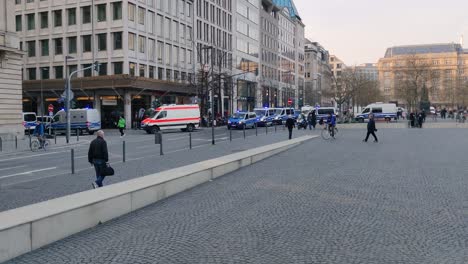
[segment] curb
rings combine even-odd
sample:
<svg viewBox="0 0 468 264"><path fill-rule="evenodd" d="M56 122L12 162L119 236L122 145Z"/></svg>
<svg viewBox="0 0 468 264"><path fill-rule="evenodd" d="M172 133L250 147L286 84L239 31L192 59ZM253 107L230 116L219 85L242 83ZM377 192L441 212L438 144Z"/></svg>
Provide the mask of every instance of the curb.
<svg viewBox="0 0 468 264"><path fill-rule="evenodd" d="M86 191L7 211L0 213L0 262L6 261L77 233L93 227L99 224L132 212L166 198L194 187L198 185L215 179L221 176L257 162L279 153L318 136L304 136L291 140L285 141L216 158L126 181L107 186L99 189Z"/></svg>

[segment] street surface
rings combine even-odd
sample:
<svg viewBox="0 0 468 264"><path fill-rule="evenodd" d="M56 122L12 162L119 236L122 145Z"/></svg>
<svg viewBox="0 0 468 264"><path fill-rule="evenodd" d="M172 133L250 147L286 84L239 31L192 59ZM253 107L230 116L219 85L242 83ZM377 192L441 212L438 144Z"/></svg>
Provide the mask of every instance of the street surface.
<svg viewBox="0 0 468 264"><path fill-rule="evenodd" d="M356 129L342 129L338 140L325 141L319 138L250 166L174 196L138 211L83 232L8 262L8 264L33 263L155 263L167 264L184 263L210 264L215 263L263 263L267 264L304 263L321 263L352 264L357 263L394 264L459 264L468 263L466 251L466 235L468 220L468 200L466 194L468 188L466 152L468 138L464 129L382 129L378 131L379 143L362 143L365 131Z"/></svg>
<svg viewBox="0 0 468 264"><path fill-rule="evenodd" d="M104 185L110 184L189 164L280 141L287 139L287 132L279 125L275 134L275 127L269 127L267 135L265 128L258 128L258 136L255 136L255 129L246 129L246 140L243 140L243 130L232 130L233 141L229 142L229 131L224 127L215 128L216 146L211 146L211 129L202 129L192 133L192 150L189 150L189 133L180 132L166 132L163 136L163 148L164 156L160 156L160 146L154 144L154 135L149 135L142 131L127 131L127 135L121 139L117 130L106 132L105 138L108 142L110 161L117 175L105 178ZM94 167L89 164L87 156L90 141L97 136L81 136L80 144L69 146L53 146L46 151L35 152L27 151L0 155L0 211L11 209L47 200L82 191L92 188L91 184L95 179ZM71 148L75 149L75 174L71 174ZM123 163L123 140L126 144L126 162ZM298 135L305 133L301 131Z"/></svg>

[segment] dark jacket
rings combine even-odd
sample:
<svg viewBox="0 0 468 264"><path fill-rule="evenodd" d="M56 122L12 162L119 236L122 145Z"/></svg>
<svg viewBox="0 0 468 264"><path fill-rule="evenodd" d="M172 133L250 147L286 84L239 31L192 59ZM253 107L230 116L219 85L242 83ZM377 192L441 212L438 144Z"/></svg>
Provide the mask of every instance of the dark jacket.
<svg viewBox="0 0 468 264"><path fill-rule="evenodd" d="M295 122L293 118L288 118L286 121L286 127L288 127L288 129L291 129L295 127Z"/></svg>
<svg viewBox="0 0 468 264"><path fill-rule="evenodd" d="M374 119L370 119L367 125L367 128L368 132L372 132L376 131L375 121Z"/></svg>
<svg viewBox="0 0 468 264"><path fill-rule="evenodd" d="M93 161L93 159L101 159L105 161L106 162L108 162L108 152L107 145L106 141L102 138L98 137L92 141L89 148L88 155L88 160L91 164Z"/></svg>

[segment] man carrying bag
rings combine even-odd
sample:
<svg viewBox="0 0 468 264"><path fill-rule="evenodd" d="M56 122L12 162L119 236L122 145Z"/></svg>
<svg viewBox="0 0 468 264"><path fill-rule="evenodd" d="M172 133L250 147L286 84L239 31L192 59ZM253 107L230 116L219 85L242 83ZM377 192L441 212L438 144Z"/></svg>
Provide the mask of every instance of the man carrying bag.
<svg viewBox="0 0 468 264"><path fill-rule="evenodd" d="M96 181L92 183L93 188L102 187L104 178L109 175L105 174L108 169L107 167L108 157L108 153L107 144L104 138L104 131L100 130L97 133L97 137L91 142L88 153L88 161L94 166L96 174Z"/></svg>

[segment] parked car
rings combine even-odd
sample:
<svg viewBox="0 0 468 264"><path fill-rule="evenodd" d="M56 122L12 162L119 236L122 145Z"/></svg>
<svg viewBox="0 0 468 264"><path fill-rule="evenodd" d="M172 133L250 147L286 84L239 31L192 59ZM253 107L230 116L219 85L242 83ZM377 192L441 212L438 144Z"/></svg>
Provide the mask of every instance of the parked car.
<svg viewBox="0 0 468 264"><path fill-rule="evenodd" d="M91 135L95 132L101 129L101 117L99 112L95 109L70 109L70 127L73 132L77 131L81 134L85 132ZM51 121L50 127L54 132L52 133L65 133L67 125L66 112L63 110L59 110L54 116ZM48 126L45 127L48 128Z"/></svg>
<svg viewBox="0 0 468 264"><path fill-rule="evenodd" d="M235 128L240 129L249 128L255 128L257 124L258 119L256 113L254 112L237 112L230 118L229 119L227 127L228 129Z"/></svg>
<svg viewBox="0 0 468 264"><path fill-rule="evenodd" d="M200 122L200 109L197 104L181 105L177 105L174 104L170 105L164 105L157 108L151 117L144 119L141 123L141 128L145 130L149 134L161 131L162 130L180 129L183 131L187 131L191 132L195 130L193 129L199 128Z"/></svg>
<svg viewBox="0 0 468 264"><path fill-rule="evenodd" d="M392 103L374 103L365 107L360 114L359 114L355 117L356 121L363 122L368 118L371 113L373 114L375 119L383 119L389 121L392 119L397 120L397 112L398 110L396 104Z"/></svg>
<svg viewBox="0 0 468 264"><path fill-rule="evenodd" d="M22 123L25 130L34 130L36 126L37 118L36 113L32 112L23 112L22 114L23 118L23 122Z"/></svg>
<svg viewBox="0 0 468 264"><path fill-rule="evenodd" d="M260 126L270 126L273 124L273 120L275 115L275 109L267 108L255 108L254 111L256 113L258 120L257 125Z"/></svg>
<svg viewBox="0 0 468 264"><path fill-rule="evenodd" d="M274 108L275 110L275 116L273 120L273 123L278 125L282 125L287 119L289 115L294 115L294 111L296 111L292 108Z"/></svg>

